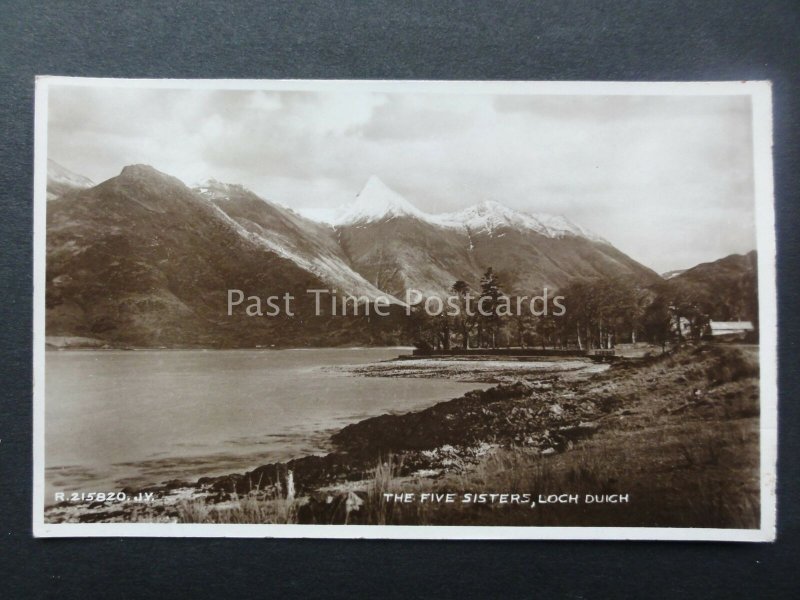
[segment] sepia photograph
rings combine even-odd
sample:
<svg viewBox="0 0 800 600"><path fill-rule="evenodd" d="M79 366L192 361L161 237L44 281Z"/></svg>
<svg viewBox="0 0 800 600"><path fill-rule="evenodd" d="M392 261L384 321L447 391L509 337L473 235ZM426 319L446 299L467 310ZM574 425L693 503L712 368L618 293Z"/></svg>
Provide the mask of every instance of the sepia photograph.
<svg viewBox="0 0 800 600"><path fill-rule="evenodd" d="M36 88L34 240L34 533L38 536L192 536L480 539L643 539L769 541L775 538L777 379L771 88L768 82L669 83L254 80L141 80L38 77Z"/></svg>

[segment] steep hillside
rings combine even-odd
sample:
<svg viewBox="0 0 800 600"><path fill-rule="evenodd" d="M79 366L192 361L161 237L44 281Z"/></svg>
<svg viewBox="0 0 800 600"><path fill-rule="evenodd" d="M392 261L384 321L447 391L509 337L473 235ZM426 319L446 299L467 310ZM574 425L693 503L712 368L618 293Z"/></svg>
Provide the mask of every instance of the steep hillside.
<svg viewBox="0 0 800 600"><path fill-rule="evenodd" d="M477 287L482 273L491 265L500 275L506 292L528 293L546 286L553 289L563 286L575 277L604 277L631 276L647 284L659 281L658 275L619 251L596 235L561 217L550 215L535 215L513 210L496 202L485 202L456 213L432 215L420 211L400 195L390 190L376 178L371 178L355 202L338 221L336 226L341 244L355 269L376 286L398 296L411 287L428 294L445 294L453 282L460 278Z"/></svg>
<svg viewBox="0 0 800 600"><path fill-rule="evenodd" d="M675 301L696 304L700 311L709 315L712 320L728 321L735 320L748 320L758 323L758 285L757 254L755 250L744 255L734 254L712 262L700 264L673 277L665 282L665 289Z"/></svg>
<svg viewBox="0 0 800 600"><path fill-rule="evenodd" d="M53 160L48 158L47 165L47 199L52 200L69 192L91 188L94 184L91 180L81 175L74 173Z"/></svg>
<svg viewBox="0 0 800 600"><path fill-rule="evenodd" d="M469 250L469 240L465 233L441 228L412 216L398 216L380 219L367 223L337 227L339 241L354 268L374 285L398 297L404 297L406 290L415 289L426 295L444 294L458 278L477 284L481 266Z"/></svg>
<svg viewBox="0 0 800 600"><path fill-rule="evenodd" d="M255 243L287 259L320 278L328 287L344 291L348 293L373 299L387 295L351 268L332 227L311 221L286 208L267 201L240 185L225 184L210 179L193 189L218 208L223 216L229 219Z"/></svg>
<svg viewBox="0 0 800 600"><path fill-rule="evenodd" d="M82 340L86 343L141 346L206 346L211 347L398 343L411 341L403 334L401 302L410 288L429 294L445 294L459 278L477 288L482 274L491 265L500 276L501 288L508 293L531 293L545 286L557 289L576 277L631 277L646 284L659 277L596 236L561 217L520 213L492 201L449 215L428 215L373 177L334 226L314 222L286 208L263 199L243 187L210 180L191 190L178 180L143 164L126 167L118 176L93 187L78 176L58 171L58 181L71 183L68 191L48 201L47 260L47 335ZM313 297L307 289L336 289L339 295L365 296L371 300L389 294L395 304L390 318L313 316ZM288 293L295 297L295 316L245 317L240 310L227 316L227 292L230 288L263 298Z"/></svg>
<svg viewBox="0 0 800 600"><path fill-rule="evenodd" d="M121 174L95 187L56 199L48 203L47 312L47 335L98 338L114 345L164 346L183 345L209 346L300 345L307 343L333 344L348 341L371 342L374 334L353 320L309 317L307 289L325 287L323 280L243 233L240 226L223 216L216 205L191 190L178 180L146 166L138 165L124 168ZM227 316L227 289L238 289L261 296L290 292L298 298L298 317L265 317Z"/></svg>

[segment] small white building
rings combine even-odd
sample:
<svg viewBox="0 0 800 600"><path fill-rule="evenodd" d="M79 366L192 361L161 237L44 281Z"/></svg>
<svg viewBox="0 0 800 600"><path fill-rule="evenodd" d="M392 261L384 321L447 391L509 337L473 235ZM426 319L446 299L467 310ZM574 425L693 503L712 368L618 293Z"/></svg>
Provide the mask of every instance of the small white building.
<svg viewBox="0 0 800 600"><path fill-rule="evenodd" d="M708 333L714 339L724 340L729 339L742 339L750 332L754 332L754 327L751 321L709 321Z"/></svg>

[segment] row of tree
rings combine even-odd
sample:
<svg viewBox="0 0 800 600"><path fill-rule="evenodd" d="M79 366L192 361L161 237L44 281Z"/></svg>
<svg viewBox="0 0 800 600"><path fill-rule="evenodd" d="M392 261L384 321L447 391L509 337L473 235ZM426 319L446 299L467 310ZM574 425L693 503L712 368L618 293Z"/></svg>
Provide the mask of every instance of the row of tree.
<svg viewBox="0 0 800 600"><path fill-rule="evenodd" d="M474 290L464 281L455 281L450 292L457 297L460 309L458 314L428 315L421 304L413 308L411 322L412 334L419 347L431 349L521 347L594 349L612 348L617 344L644 341L660 345L690 337L699 338L705 332L711 311L719 311L706 296L701 297L666 281L661 284L644 286L630 277L577 279L558 291L565 309L561 315L550 312L538 315L528 310L505 312L500 307L509 303L514 307L518 307L517 297L504 294L500 279L490 267L481 279L479 290ZM482 302L483 312L467 313L469 296Z"/></svg>

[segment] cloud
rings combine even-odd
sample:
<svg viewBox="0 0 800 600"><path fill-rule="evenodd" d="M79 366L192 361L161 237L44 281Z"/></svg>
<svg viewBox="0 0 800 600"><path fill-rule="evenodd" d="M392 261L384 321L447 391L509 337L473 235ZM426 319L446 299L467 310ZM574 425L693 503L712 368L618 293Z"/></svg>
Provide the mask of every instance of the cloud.
<svg viewBox="0 0 800 600"><path fill-rule="evenodd" d="M370 175L376 174L422 209L432 212L457 210L485 199L493 199L518 209L562 214L600 234L636 259L660 271L684 267L755 247L750 98L738 96L496 96L484 94L168 90L54 86L50 90L48 155L69 168L98 182L115 175L128 163L148 163L191 184L207 177L244 184L263 196L309 214L325 214L353 197Z"/></svg>

